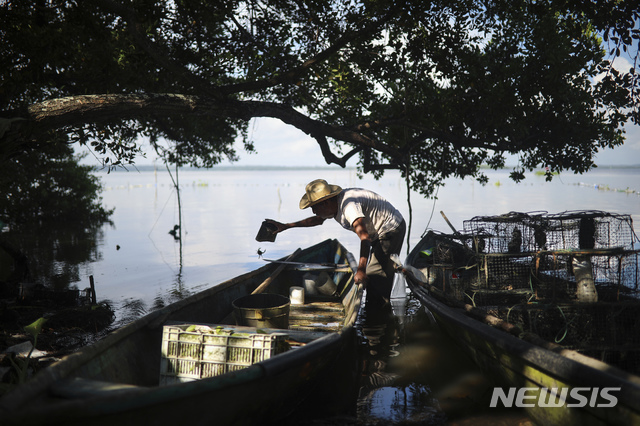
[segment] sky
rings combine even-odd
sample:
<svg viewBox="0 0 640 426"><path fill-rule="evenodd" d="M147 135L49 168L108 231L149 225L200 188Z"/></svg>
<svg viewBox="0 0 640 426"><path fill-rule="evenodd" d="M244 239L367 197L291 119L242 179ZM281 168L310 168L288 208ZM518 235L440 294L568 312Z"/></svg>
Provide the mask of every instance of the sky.
<svg viewBox="0 0 640 426"><path fill-rule="evenodd" d="M636 126L627 126L626 131L626 141L624 145L615 149L608 149L598 153L596 160L596 164L601 165L640 165L640 126L634 125Z"/></svg>

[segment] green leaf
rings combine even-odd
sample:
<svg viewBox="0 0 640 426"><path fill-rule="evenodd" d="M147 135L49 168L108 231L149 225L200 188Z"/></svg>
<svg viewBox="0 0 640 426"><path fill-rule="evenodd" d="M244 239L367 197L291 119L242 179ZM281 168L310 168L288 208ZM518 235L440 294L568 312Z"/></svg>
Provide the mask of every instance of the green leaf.
<svg viewBox="0 0 640 426"><path fill-rule="evenodd" d="M39 334L41 333L43 324L49 320L41 317L31 324L24 327L24 330L35 338Z"/></svg>

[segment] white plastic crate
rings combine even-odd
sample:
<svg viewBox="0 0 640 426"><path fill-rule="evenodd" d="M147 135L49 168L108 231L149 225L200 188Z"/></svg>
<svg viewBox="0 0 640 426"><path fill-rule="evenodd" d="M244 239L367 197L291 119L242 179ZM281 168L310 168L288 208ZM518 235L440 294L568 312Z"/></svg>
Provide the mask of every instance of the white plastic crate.
<svg viewBox="0 0 640 426"><path fill-rule="evenodd" d="M282 333L263 334L256 331L237 330L230 326L212 325L199 325L181 324L179 325L164 325L163 332L160 379L160 384L165 385L196 380L219 375L244 368L269 358L288 349L287 335Z"/></svg>

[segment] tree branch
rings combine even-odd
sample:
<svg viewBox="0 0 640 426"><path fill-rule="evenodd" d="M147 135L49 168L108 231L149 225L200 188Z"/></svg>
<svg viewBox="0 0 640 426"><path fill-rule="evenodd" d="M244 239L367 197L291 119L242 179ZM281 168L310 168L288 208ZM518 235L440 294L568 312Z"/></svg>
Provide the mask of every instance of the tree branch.
<svg viewBox="0 0 640 426"><path fill-rule="evenodd" d="M0 119L5 128L4 134L0 136L0 143L10 151L15 151L15 142L40 139L50 131L71 126L79 126L91 122L107 122L126 119L134 119L150 115L189 114L204 116L210 115L247 120L258 117L269 117L278 119L301 130L315 139L319 144L326 161L344 166L347 160L364 147L372 148L393 158L402 158L402 153L396 149L358 132L325 123L311 118L286 105L267 102L209 99L193 96L173 94L153 94L115 95L86 95L55 99L31 105L26 110L10 112ZM358 147L341 158L332 153L326 138L349 143ZM1 157L6 158L12 153L3 152Z"/></svg>

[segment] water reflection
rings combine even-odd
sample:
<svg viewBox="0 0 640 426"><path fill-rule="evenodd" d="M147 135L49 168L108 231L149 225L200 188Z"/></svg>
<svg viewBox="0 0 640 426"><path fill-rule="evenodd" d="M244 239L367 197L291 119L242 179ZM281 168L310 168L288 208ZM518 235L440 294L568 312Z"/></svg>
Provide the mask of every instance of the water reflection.
<svg viewBox="0 0 640 426"><path fill-rule="evenodd" d="M6 232L2 232L2 247L7 251L18 255L23 261L16 261L16 256L12 259L0 256L0 267L8 276L0 276L0 280L6 280L11 285L22 283L39 283L52 290L66 290L77 286L88 287L90 282L81 283L82 266L101 260L102 256L98 242L103 238L104 228L100 226L84 227L74 223L55 223L55 225L33 225L23 228L15 227ZM17 282L11 282L13 278Z"/></svg>
<svg viewBox="0 0 640 426"><path fill-rule="evenodd" d="M183 277L183 266L182 249L182 245L180 248L180 257L178 271L176 274L171 287L169 291L166 295L165 305L173 303L186 298L194 293L185 284ZM157 298L161 298L161 295L158 295Z"/></svg>
<svg viewBox="0 0 640 426"><path fill-rule="evenodd" d="M363 342L361 354L362 360L361 383L357 407L358 422L368 424L382 423L386 424L419 422L423 424L440 424L444 419L444 414L439 410L437 402L428 386L411 380L400 371L392 366L397 364L402 355L401 345L406 336L403 336L404 327L399 317L394 315L390 305L377 307L367 303L362 311L358 326Z"/></svg>
<svg viewBox="0 0 640 426"><path fill-rule="evenodd" d="M388 308L381 310L363 309L358 322L358 328L362 341L361 350L362 366L360 378L360 391L357 406L357 424L405 425L410 424L433 425L448 424L492 424L497 421L504 425L531 424L529 419L520 411L513 412L497 409L488 409L491 391L494 385L460 349L439 328L428 311L409 294L404 314L396 315Z"/></svg>
<svg viewBox="0 0 640 426"><path fill-rule="evenodd" d="M118 319L112 328L117 328L125 325L149 313L184 299L195 293L185 286L181 273L181 266L179 271L176 275L172 287L168 292L156 295L153 299L152 303L148 307L144 300L135 298L126 298L118 307ZM112 305L114 303L109 301Z"/></svg>
<svg viewBox="0 0 640 426"><path fill-rule="evenodd" d="M26 289L39 288L61 292L67 290L86 290L90 285L87 270L91 270L92 265L103 260L104 252L109 249L105 246L105 234L113 224L109 222L93 226L80 226L76 223L60 222L54 226L48 225L39 226L32 224L27 227L15 227L0 234L0 281L3 294L8 297L18 296L20 288ZM112 279L112 273L96 277L96 291L99 302L109 306L117 312L117 321L111 325L110 329L118 328L152 311L183 299L193 294L194 290L187 285L183 276L183 247L181 239L174 239L178 251L177 266L169 289L163 289L151 300L147 300L145 291L141 293L142 297L125 297L120 300L105 297L103 292ZM116 245L115 250L122 253L121 247ZM145 285L143 282L134 285Z"/></svg>
<svg viewBox="0 0 640 426"><path fill-rule="evenodd" d="M147 313L147 310L145 302L139 299L128 299L123 302L119 308L119 321L113 326L116 328L120 326L123 326L144 315Z"/></svg>

